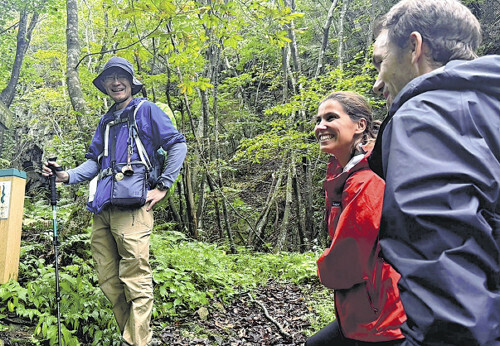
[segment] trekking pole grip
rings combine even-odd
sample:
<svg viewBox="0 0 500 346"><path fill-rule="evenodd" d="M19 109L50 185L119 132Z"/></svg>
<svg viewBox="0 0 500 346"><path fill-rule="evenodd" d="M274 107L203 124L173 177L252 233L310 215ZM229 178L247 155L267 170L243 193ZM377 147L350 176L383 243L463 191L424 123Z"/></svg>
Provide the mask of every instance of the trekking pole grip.
<svg viewBox="0 0 500 346"><path fill-rule="evenodd" d="M50 168L53 174L50 176L50 180L51 200L51 205L53 206L57 204L57 200L56 183L56 171L58 171L58 169L53 165L49 165L48 167ZM55 162L57 158L53 157L54 158L49 158L48 161L50 161Z"/></svg>

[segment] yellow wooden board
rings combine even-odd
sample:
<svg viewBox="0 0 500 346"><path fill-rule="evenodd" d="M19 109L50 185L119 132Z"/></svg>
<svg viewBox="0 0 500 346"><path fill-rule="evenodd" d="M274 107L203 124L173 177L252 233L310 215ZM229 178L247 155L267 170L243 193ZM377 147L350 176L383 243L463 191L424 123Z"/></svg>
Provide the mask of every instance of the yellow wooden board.
<svg viewBox="0 0 500 346"><path fill-rule="evenodd" d="M22 221L24 210L25 185L26 179L16 176L0 176L0 284L4 283L10 280L17 280L18 274L22 225Z"/></svg>

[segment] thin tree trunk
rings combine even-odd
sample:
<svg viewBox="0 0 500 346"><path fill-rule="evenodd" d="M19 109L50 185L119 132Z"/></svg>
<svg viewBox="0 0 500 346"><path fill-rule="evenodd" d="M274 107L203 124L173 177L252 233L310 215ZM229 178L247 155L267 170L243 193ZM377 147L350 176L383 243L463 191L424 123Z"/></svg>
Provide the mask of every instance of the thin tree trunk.
<svg viewBox="0 0 500 346"><path fill-rule="evenodd" d="M183 204L184 186L183 181L185 180L184 177L184 172L181 172L182 176L181 180L177 182L177 186L176 190L178 194L179 206L179 215L182 221L181 228L184 232L190 228L186 225L186 218L184 217L185 213L184 202Z"/></svg>
<svg viewBox="0 0 500 346"><path fill-rule="evenodd" d="M268 203L267 203L261 216L255 228L256 239L254 243L254 248L257 249L260 247L263 242L264 237L265 233L265 229L267 225L269 220L269 216L271 208L275 203L276 199L278 195L282 180L283 172L279 171L278 178L276 182L272 196Z"/></svg>
<svg viewBox="0 0 500 346"><path fill-rule="evenodd" d="M315 77L316 78L323 73L323 61L324 57L327 47L329 39L329 33L333 20L333 15L335 7L337 6L338 0L334 0L331 5L328 12L327 19L323 28L323 36L321 49L318 56L318 62L316 70Z"/></svg>
<svg viewBox="0 0 500 346"><path fill-rule="evenodd" d="M282 251L285 247L287 235L289 235L289 230L290 216L293 199L293 191L292 182L293 178L292 171L292 165L294 165L293 159L289 165L288 169L286 189L285 206L283 217L280 227L277 242L274 251L276 253Z"/></svg>
<svg viewBox="0 0 500 346"><path fill-rule="evenodd" d="M287 27L288 34L291 41L290 44L290 48L294 70L296 73L300 73L301 69L301 66L300 61L298 55L298 51L296 38L295 31L295 24L293 19ZM292 12L295 12L296 10L295 0L285 0L285 4L291 8Z"/></svg>
<svg viewBox="0 0 500 346"><path fill-rule="evenodd" d="M179 227L181 232L182 231L183 231L182 227L183 223L179 212L175 206L172 196L169 196L167 201L175 221Z"/></svg>
<svg viewBox="0 0 500 346"><path fill-rule="evenodd" d="M302 162L305 180L304 187L304 191L306 191L305 196L305 217L304 221L305 227L305 233L309 240L315 239L316 235L314 231L313 205L312 194L310 191L313 191L312 186L312 177L310 165L310 161L308 157L304 156Z"/></svg>
<svg viewBox="0 0 500 346"><path fill-rule="evenodd" d="M295 212L297 220L298 247L299 252L305 252L305 237L303 220L302 215L302 200L300 188L296 167L295 161L292 167L292 171L293 181L292 180L293 193L295 201Z"/></svg>
<svg viewBox="0 0 500 346"><path fill-rule="evenodd" d="M288 99L288 67L289 63L288 46L284 46L282 49L282 63L283 83L283 98L282 103L286 103Z"/></svg>
<svg viewBox="0 0 500 346"><path fill-rule="evenodd" d="M301 90L301 86L297 87L296 75L297 76L299 76L299 74L297 70L292 71L292 67L288 63L287 67L288 71L288 76L290 77L290 81L292 85L292 90L294 95L298 94L298 90ZM290 60L290 56L292 56L291 51L291 49L288 49L288 54L287 61L289 62Z"/></svg>
<svg viewBox="0 0 500 346"><path fill-rule="evenodd" d="M198 231L197 226L198 224L195 207L194 195L191 177L191 170L188 162L184 162L184 183L187 214L188 216L188 227L190 236L195 239L198 239Z"/></svg>
<svg viewBox="0 0 500 346"><path fill-rule="evenodd" d="M76 113L76 117L80 130L84 131L81 116L81 114L87 114L88 112L87 104L84 98L78 71L75 67L78 63L80 54L80 46L78 34L78 7L77 0L67 0L67 26L66 30L67 48L67 83L68 91L71 103Z"/></svg>
<svg viewBox="0 0 500 346"><path fill-rule="evenodd" d="M11 105L15 95L15 91L18 83L23 62L23 60L30 43L33 31L38 21L39 15L36 11L33 14L31 20L28 25L29 17L29 13L25 10L20 13L20 20L18 28L16 54L10 79L5 89L0 93L0 99L8 108Z"/></svg>
<svg viewBox="0 0 500 346"><path fill-rule="evenodd" d="M220 126L218 114L218 94L219 76L217 72L220 59L220 49L214 45L211 49L210 61L211 65L211 79L213 86L213 114L215 127L214 132L214 136L215 144L214 142L218 179L219 187L222 192L223 186L222 173L220 165L220 156L221 158L219 136L220 130ZM225 198L223 198L222 202L224 218L224 222L230 247L232 253L236 253L233 235L230 222Z"/></svg>
<svg viewBox="0 0 500 346"><path fill-rule="evenodd" d="M185 188L186 211L188 216L188 228L192 237L196 239L198 238L198 229L197 227L198 223L196 209L193 186L193 177L188 162L184 162L184 169L183 180ZM189 100L186 92L183 92L183 98L184 104L188 117L191 126L191 130L198 148L199 158L203 162L203 147L195 130L195 126L189 104ZM179 66L176 66L176 72L180 83L183 83L183 76ZM170 39L176 51L176 46L173 34ZM170 34L172 30L168 24L167 29ZM184 116L182 122L182 126L184 129Z"/></svg>
<svg viewBox="0 0 500 346"><path fill-rule="evenodd" d="M229 220L229 217L227 209L226 199L223 198L222 201L224 220L225 226L227 233L231 251L231 253L235 254L236 252L236 248L235 248L233 236L232 231ZM219 178L218 176L219 181L219 185L222 186L222 177L220 171L219 172Z"/></svg>
<svg viewBox="0 0 500 346"><path fill-rule="evenodd" d="M338 67L341 71L343 69L344 55L344 22L349 0L343 0L342 8L340 18L340 22L339 26L340 26L339 34L338 55Z"/></svg>
<svg viewBox="0 0 500 346"><path fill-rule="evenodd" d="M261 223L264 218L267 218L274 194L276 183L276 176L273 172L272 177L271 187L270 187L266 201L264 205L265 205L264 211L261 213L256 223L255 230L256 232L260 232L259 228ZM255 235L252 231L252 229L249 229L248 241L247 245L250 246L253 244L254 236ZM267 220L264 222L267 223Z"/></svg>
<svg viewBox="0 0 500 346"><path fill-rule="evenodd" d="M200 97L201 101L202 125L202 133L201 137L203 141L203 151L204 149L203 157L210 159L211 157L211 146L209 132L210 134L209 127L209 117L210 109L209 105L208 94L206 90L199 90Z"/></svg>
<svg viewBox="0 0 500 346"><path fill-rule="evenodd" d="M206 174L203 174L202 178L201 179L198 198L198 205L196 215L197 215L198 223L197 227L200 229L203 229L203 216L205 208L205 184Z"/></svg>
<svg viewBox="0 0 500 346"><path fill-rule="evenodd" d="M224 238L223 227L221 223L220 209L219 204L217 196L215 199L214 197L214 206L216 218L216 222L218 227L219 239L223 239ZM217 191L211 178L210 175L207 175L207 181L211 191L216 197L217 195Z"/></svg>
<svg viewBox="0 0 500 346"><path fill-rule="evenodd" d="M370 48L372 43L373 37L374 26L375 18L375 7L374 0L370 0L370 10L369 29L366 36L365 58L365 61L368 62L371 60L371 55Z"/></svg>

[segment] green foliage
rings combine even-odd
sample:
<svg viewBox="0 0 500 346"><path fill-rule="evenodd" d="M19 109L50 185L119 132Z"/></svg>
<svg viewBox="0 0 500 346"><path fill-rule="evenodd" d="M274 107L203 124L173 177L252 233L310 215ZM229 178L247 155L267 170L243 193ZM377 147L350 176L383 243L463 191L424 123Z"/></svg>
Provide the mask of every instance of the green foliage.
<svg viewBox="0 0 500 346"><path fill-rule="evenodd" d="M311 335L323 328L330 323L335 320L334 299L334 295L333 291L325 288L321 290L313 292L308 300L309 310L316 312L310 315L309 319L311 324L311 328L309 330L309 334Z"/></svg>
<svg viewBox="0 0 500 346"><path fill-rule="evenodd" d="M300 79L303 86L299 94L292 96L289 102L271 107L265 111L265 115L272 120L268 122L269 126L261 134L241 140L238 152L234 157L235 162L245 158L256 164L275 159L279 157L284 161L290 157L290 153L299 152L305 155L315 154L317 145L312 143L312 119L319 103L326 95L332 91L348 90L357 92L367 96L374 109L382 108L381 102L369 97L369 91L373 82L373 71L371 67L365 64L360 53L348 66L348 69L336 69L317 79ZM297 119L297 115L305 110L307 115L305 119Z"/></svg>
<svg viewBox="0 0 500 346"><path fill-rule="evenodd" d="M155 302L154 318L163 318L175 316L193 311L200 307L208 304L210 298L216 297L224 301L229 301L235 294L263 284L270 278L298 283L308 282L316 279L316 266L315 262L316 254L296 254L292 253L270 254L253 254L241 248L239 254L235 255L228 254L224 249L214 245L187 239L184 234L176 232L153 233L152 240L153 257L151 261L154 271L156 304Z"/></svg>
<svg viewBox="0 0 500 346"><path fill-rule="evenodd" d="M236 255L228 254L223 247L187 239L184 234L172 231L161 231L161 226L152 234L152 256L151 261L154 272L155 288L155 306L153 314L156 319L173 319L177 316L192 313L201 307L208 305L210 299L215 297L228 303L237 294L264 284L270 279L301 284L317 282L315 258L317 253L305 253L254 254L241 247ZM90 262L90 233L85 233L61 239L59 272L61 299L60 304L63 338L65 344L76 345L84 341L96 345L117 345L119 332L108 302L98 287L97 279ZM13 314L36 323L33 334L39 342L55 343L57 339L57 329L54 260L51 256L52 244L48 235L41 235L34 242L23 241L20 264L19 282L12 281L0 286L0 320ZM35 223L40 226L44 222Z"/></svg>
<svg viewBox="0 0 500 346"><path fill-rule="evenodd" d="M67 238L60 245L61 262L70 263L60 268L59 274L61 298L60 304L63 338L66 344L78 345L78 339L92 341L95 345L104 344L112 345L112 340L116 340L117 330L109 304L97 285L97 279L92 268L89 264L89 233ZM55 294L55 277L54 264L47 262L53 258L44 259L38 256L51 251L50 242L43 243L38 242L22 246L20 266L20 281L24 286L14 281L0 287L0 300L6 303L9 313L14 313L18 316L37 322L34 333L39 340L45 340L53 344L57 341L57 320L55 316L56 299Z"/></svg>

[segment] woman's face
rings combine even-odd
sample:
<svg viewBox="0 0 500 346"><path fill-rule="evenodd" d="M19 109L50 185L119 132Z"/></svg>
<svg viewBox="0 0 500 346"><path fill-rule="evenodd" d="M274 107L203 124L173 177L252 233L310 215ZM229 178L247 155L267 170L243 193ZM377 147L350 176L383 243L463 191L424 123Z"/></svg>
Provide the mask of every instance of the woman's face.
<svg viewBox="0 0 500 346"><path fill-rule="evenodd" d="M362 135L366 127L366 121L363 119L355 123L344 110L343 106L338 101L332 100L328 100L320 104L316 118L315 135L319 143L321 151L327 153L334 155L343 167L347 164L353 155L355 142L358 137Z"/></svg>

